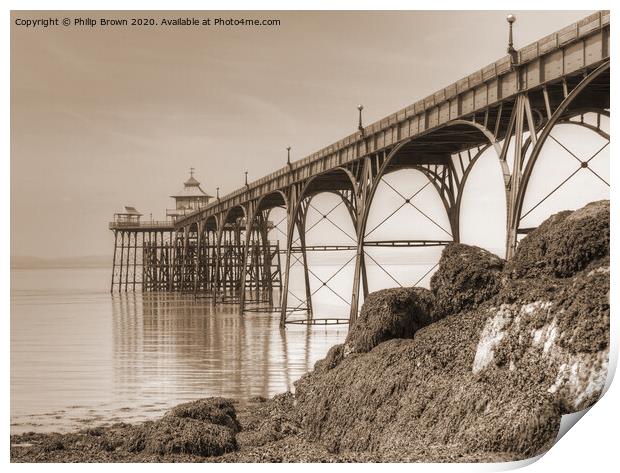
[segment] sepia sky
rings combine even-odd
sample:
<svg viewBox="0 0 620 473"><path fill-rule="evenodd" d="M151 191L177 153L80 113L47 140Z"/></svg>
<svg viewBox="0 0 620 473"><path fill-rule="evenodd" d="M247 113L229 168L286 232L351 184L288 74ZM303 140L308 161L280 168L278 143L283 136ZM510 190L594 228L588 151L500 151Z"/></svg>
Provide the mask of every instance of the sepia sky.
<svg viewBox="0 0 620 473"><path fill-rule="evenodd" d="M82 13L12 12L11 36L11 255L53 257L112 254L112 234L106 227L114 212L129 204L159 220L173 204L168 196L180 189L191 165L206 192L214 195L218 185L222 195L242 185L245 169L253 181L285 164L287 144L292 146L292 159L299 159L349 134L357 128L357 103L364 103L364 121L368 124L420 99L505 55L508 11L478 12L406 12L188 12L176 13L86 12ZM271 27L72 27L27 28L15 26L15 18L41 18L51 16L110 18L193 16L199 18L217 17L278 18L282 25ZM520 47L588 15L588 11L516 12L515 46ZM487 187L480 172L467 202L471 229L489 220L489 213L471 210L484 200L498 212L504 208L500 182ZM502 215L485 236L488 247L502 246ZM596 184L590 177L580 187Z"/></svg>

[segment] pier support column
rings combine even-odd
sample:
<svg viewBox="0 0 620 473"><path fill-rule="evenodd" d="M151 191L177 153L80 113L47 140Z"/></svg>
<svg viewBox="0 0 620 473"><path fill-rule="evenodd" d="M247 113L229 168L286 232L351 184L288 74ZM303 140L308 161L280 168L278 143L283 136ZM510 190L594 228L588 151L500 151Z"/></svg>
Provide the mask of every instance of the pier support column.
<svg viewBox="0 0 620 473"><path fill-rule="evenodd" d="M182 231L181 238L181 246L180 256L178 259L178 277L179 285L178 289L182 294L186 289L186 284L188 268L188 257L189 235L189 231L188 227L184 227Z"/></svg>
<svg viewBox="0 0 620 473"><path fill-rule="evenodd" d="M287 206L287 231L286 252L284 277L284 281L281 298L280 328L285 328L288 306L288 296L290 280L290 272L292 247L297 217L298 198L300 190L296 185L292 185L289 190Z"/></svg>
<svg viewBox="0 0 620 473"><path fill-rule="evenodd" d="M285 263L284 282L282 293L280 298L281 302L280 327L284 329L287 314L288 296L290 274L291 252L291 243L287 242ZM287 232L291 232L290 228ZM288 224L287 227L291 227Z"/></svg>
<svg viewBox="0 0 620 473"><path fill-rule="evenodd" d="M242 315L244 311L246 298L246 281L248 265L248 260L250 253L250 245L255 223L255 214L254 205L248 204L245 208L245 233L243 241L243 246L240 252L241 259L240 264L241 264L239 286L239 314Z"/></svg>
<svg viewBox="0 0 620 473"><path fill-rule="evenodd" d="M306 299L305 301L307 317L311 319L313 315L312 302L312 294L310 284L309 274L305 241L305 223L307 211L307 198L298 203L294 208L294 214L290 216L290 221L287 217L287 245L284 286L282 294L282 303L280 325L284 328L288 311L288 298L290 287L290 270L293 265L292 258L295 229L298 230L301 258L296 260L302 264L304 273L304 282ZM295 309L302 309L304 301L300 301L300 306Z"/></svg>
<svg viewBox="0 0 620 473"><path fill-rule="evenodd" d="M307 318L311 320L313 316L312 295L310 283L308 264L306 246L306 237L305 220L305 214L300 220L298 226L300 245L302 256L302 260L304 272L304 277L306 300L306 304Z"/></svg>
<svg viewBox="0 0 620 473"><path fill-rule="evenodd" d="M126 253L125 267L124 284L124 292L128 292L129 278L130 253L131 245L131 233L127 231L127 236Z"/></svg>
<svg viewBox="0 0 620 473"><path fill-rule="evenodd" d="M506 246L506 260L512 260L516 249L519 220L517 200L521 185L522 177L522 164L523 158L522 154L523 142L523 134L524 128L523 126L526 97L522 94L517 97L515 105L515 121L514 146L513 167L508 190L507 211Z"/></svg>
<svg viewBox="0 0 620 473"><path fill-rule="evenodd" d="M364 240L363 235L358 237L355 262L354 275L351 304L349 318L349 323L353 324L357 318L359 309L360 283L363 283L364 298L368 296L368 283L366 278L366 274L364 254Z"/></svg>
<svg viewBox="0 0 620 473"><path fill-rule="evenodd" d="M132 291L135 292L137 280L136 281L137 269L137 264L138 242L138 234L142 232L134 232L134 244L133 248L134 252L133 257L133 263L132 286Z"/></svg>
<svg viewBox="0 0 620 473"><path fill-rule="evenodd" d="M194 275L193 286L193 293L195 297L199 286L201 286L201 282L203 273L202 268L202 240L203 240L202 236L203 222L197 226L194 260L195 262L193 271Z"/></svg>
<svg viewBox="0 0 620 473"><path fill-rule="evenodd" d="M214 275L212 289L213 296L212 301L215 304L218 300L219 295L220 277L221 268L222 248L222 243L224 222L218 228L215 240L215 254Z"/></svg>
<svg viewBox="0 0 620 473"><path fill-rule="evenodd" d="M273 310L273 292L271 248L270 245L268 231L268 212L261 216L261 224L259 228L260 242L258 249L262 265L262 274L260 280L260 287L258 291L258 297L262 300L264 299L263 294L267 294L267 301L269 305L269 309Z"/></svg>
<svg viewBox="0 0 620 473"><path fill-rule="evenodd" d="M120 257L120 264L118 282L118 292L120 293L122 290L123 272L124 260L125 238L125 232L121 230L121 234Z"/></svg>
<svg viewBox="0 0 620 473"><path fill-rule="evenodd" d="M367 156L364 160L361 172L361 179L359 179L356 200L354 222L356 233L357 243L353 281L352 295L350 307L349 322L350 326L354 323L358 316L359 308L360 284L365 298L369 293L366 268L365 263L365 252L364 248L366 228L369 208L372 200L375 176L374 175L372 161Z"/></svg>
<svg viewBox="0 0 620 473"><path fill-rule="evenodd" d="M112 293L114 289L115 278L116 266L116 255L117 251L118 235L118 231L114 229L114 251L113 256L112 273L111 278L110 293Z"/></svg>

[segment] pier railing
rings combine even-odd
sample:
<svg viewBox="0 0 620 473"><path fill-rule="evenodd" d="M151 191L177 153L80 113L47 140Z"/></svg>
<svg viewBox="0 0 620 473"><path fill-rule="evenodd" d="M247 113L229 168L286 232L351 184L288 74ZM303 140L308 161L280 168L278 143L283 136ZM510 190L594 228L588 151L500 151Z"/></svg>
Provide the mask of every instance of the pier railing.
<svg viewBox="0 0 620 473"><path fill-rule="evenodd" d="M174 222L170 221L147 221L145 222L109 222L109 229L113 230L117 230L121 229L125 230L134 229L142 229L146 230L153 229L158 229L162 228L167 229L174 229Z"/></svg>

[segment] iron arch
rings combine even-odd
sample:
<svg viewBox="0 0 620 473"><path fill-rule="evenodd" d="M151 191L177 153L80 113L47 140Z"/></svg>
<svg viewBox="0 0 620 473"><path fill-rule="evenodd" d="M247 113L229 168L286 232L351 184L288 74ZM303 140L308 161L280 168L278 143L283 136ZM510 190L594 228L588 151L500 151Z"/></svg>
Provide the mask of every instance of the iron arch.
<svg viewBox="0 0 620 473"><path fill-rule="evenodd" d="M274 208L278 207L288 209L289 205L289 199L283 191L279 190L274 191L260 197L257 202L254 210L252 211L251 216L249 221L253 222L256 218L259 212L266 210L269 212ZM276 199L269 202L269 199L274 199L272 198L276 197ZM281 200L277 200L278 196Z"/></svg>
<svg viewBox="0 0 620 473"><path fill-rule="evenodd" d="M607 61L596 69L581 81L565 98L551 116L541 131L533 148L530 156L525 166L520 186L517 193L514 212L517 226L521 217L522 209L526 192L531 175L539 157L543 147L547 140L552 130L560 121L563 115L571 104L577 99L587 86L602 74L610 69L610 62Z"/></svg>

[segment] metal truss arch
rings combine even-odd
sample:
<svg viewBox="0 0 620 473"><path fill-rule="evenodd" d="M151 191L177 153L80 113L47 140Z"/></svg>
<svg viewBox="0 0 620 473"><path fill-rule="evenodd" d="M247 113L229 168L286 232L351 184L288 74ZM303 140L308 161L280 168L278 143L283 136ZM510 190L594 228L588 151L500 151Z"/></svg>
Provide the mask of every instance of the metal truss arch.
<svg viewBox="0 0 620 473"><path fill-rule="evenodd" d="M204 234L209 231L216 232L216 234L219 229L219 223L218 219L215 215L211 215L202 220L202 232L200 233ZM212 226L210 226L211 221L212 222Z"/></svg>
<svg viewBox="0 0 620 473"><path fill-rule="evenodd" d="M224 213L222 221L222 227L229 223L235 223L238 218L246 218L247 220L248 214L247 205L238 204L230 208ZM237 215L238 209L241 209L242 215ZM231 215L235 219L231 221L230 220Z"/></svg>
<svg viewBox="0 0 620 473"><path fill-rule="evenodd" d="M266 210L270 211L274 208L282 208L288 209L289 205L289 198L283 190L279 189L264 195L259 198L256 202L254 210L251 215L252 220L257 216L260 211ZM281 196L282 202L275 205L264 204L268 199L272 198L277 195Z"/></svg>
<svg viewBox="0 0 620 473"><path fill-rule="evenodd" d="M324 173L318 174L309 178L304 184L298 198L297 206L306 198L315 194L326 192L331 192L335 191L346 190L346 188L342 189L320 189L322 188L313 189L312 186L320 179L324 179L334 175L341 173L345 175L356 198L357 200L357 195L358 183L351 171L343 167L338 167L336 168Z"/></svg>
<svg viewBox="0 0 620 473"><path fill-rule="evenodd" d="M498 158L502 155L502 148L500 143L497 139L494 133L492 132L482 124L472 121L461 119L457 119L449 122L442 129L444 130L456 125L461 125L470 126L481 132L485 137L488 141L489 145L493 146L497 154Z"/></svg>
<svg viewBox="0 0 620 473"><path fill-rule="evenodd" d="M315 198L323 194L332 194L340 198L342 203L344 204L351 218L351 219L355 231L356 228L356 221L355 208L356 200L354 194L351 199L347 197L342 190L326 190L324 191L316 192L306 196L305 201L306 209L304 209L303 214L300 218L300 222L305 230L309 207L312 207L318 211L311 203Z"/></svg>
<svg viewBox="0 0 620 473"><path fill-rule="evenodd" d="M567 122L562 121L561 118L568 108L580 95L586 88L591 83L599 76L610 69L610 62L607 61L585 77L577 86L570 91L545 124L539 135L525 166L521 179L521 183L517 192L513 216L517 220L511 223L517 226L520 219L525 196L532 173L542 150L549 137L552 130L558 123L562 124Z"/></svg>
<svg viewBox="0 0 620 473"><path fill-rule="evenodd" d="M586 108L574 110L575 114L573 116L558 120L555 126L562 125L572 125L582 127L590 130L607 140L610 140L610 134L606 132L601 128L590 124L584 121L575 121L571 119L577 116L583 116L589 113L591 113L609 118L610 114L608 110L595 108ZM532 144L532 137L530 134L525 140L522 149L521 158L523 164L527 157L527 152ZM536 136L546 126L547 122L541 122L536 129Z"/></svg>

